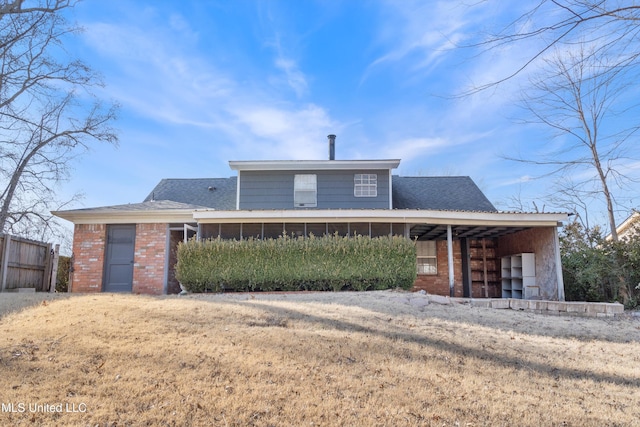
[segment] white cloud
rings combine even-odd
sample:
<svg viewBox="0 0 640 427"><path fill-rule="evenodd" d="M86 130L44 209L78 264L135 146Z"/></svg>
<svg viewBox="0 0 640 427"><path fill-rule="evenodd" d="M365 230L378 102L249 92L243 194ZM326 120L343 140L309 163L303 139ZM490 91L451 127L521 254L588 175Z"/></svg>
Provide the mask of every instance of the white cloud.
<svg viewBox="0 0 640 427"><path fill-rule="evenodd" d="M234 112L236 128L245 129L253 138L253 142L244 145L241 150L252 158L287 159L324 159L327 145L320 135L328 133L332 129L340 127L322 107L312 104L303 107L287 109L262 106L240 106Z"/></svg>
<svg viewBox="0 0 640 427"><path fill-rule="evenodd" d="M298 97L302 97L307 91L308 87L305 75L299 70L297 64L293 60L285 58L281 56L275 59L275 63L276 67L284 72L287 84L294 90Z"/></svg>
<svg viewBox="0 0 640 427"><path fill-rule="evenodd" d="M417 1L389 1L384 4L382 10L383 17L382 26L377 43L386 46L387 52L375 59L367 68L362 80L366 80L370 73L380 66L396 64L414 55L419 57L408 60L410 65L406 69L412 72L424 73L426 69L433 69L442 57L456 49L457 45L470 37L466 32L470 23L482 20L487 8L476 6L472 9L463 4L446 1L427 2ZM473 10L473 16L469 16L469 10Z"/></svg>
<svg viewBox="0 0 640 427"><path fill-rule="evenodd" d="M383 157L390 158L395 158L402 159L408 162L420 156L434 154L438 151L453 144L447 139L438 137L436 138L409 138L397 141L382 151Z"/></svg>
<svg viewBox="0 0 640 427"><path fill-rule="evenodd" d="M89 25L87 42L109 59L115 67L115 78L111 76L110 93L125 106L157 121L208 129L218 129L227 135L226 139L237 143L238 152L243 152L247 146L254 146L253 157L311 158L320 156L320 150L313 147L310 141L318 140L320 135L335 127L335 123L324 109L314 104L295 105L287 102L286 97L273 94L262 80L238 82L233 69L221 70L209 60L189 53L188 45L172 40L172 33L159 30L148 32L124 25L110 25L100 23ZM275 59L275 67L284 73L288 85L300 96L307 90L305 76L299 71L295 62L280 55ZM184 22L177 20L181 31L186 31Z"/></svg>

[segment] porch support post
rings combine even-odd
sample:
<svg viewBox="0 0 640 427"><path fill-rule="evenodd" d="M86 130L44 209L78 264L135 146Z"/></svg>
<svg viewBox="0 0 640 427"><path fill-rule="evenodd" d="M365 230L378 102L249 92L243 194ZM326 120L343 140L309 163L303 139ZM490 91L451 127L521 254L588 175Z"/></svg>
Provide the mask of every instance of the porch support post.
<svg viewBox="0 0 640 427"><path fill-rule="evenodd" d="M558 301L565 301L564 283L563 281L562 264L560 250L558 230L557 227L554 227L554 246L555 258L557 281L557 291Z"/></svg>
<svg viewBox="0 0 640 427"><path fill-rule="evenodd" d="M454 293L454 261L453 254L452 233L452 229L451 225L447 225L447 238L448 260L448 265L449 285L450 295L451 297L455 296Z"/></svg>

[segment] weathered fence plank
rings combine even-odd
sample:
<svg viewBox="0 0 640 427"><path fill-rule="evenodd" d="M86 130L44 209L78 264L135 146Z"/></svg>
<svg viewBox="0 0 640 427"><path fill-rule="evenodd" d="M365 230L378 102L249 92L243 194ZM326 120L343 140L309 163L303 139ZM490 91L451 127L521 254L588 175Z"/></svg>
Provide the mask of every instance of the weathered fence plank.
<svg viewBox="0 0 640 427"><path fill-rule="evenodd" d="M39 291L50 291L52 276L55 284L55 272L57 268L57 255L50 244L8 235L0 235L0 291L6 291L24 288L32 288Z"/></svg>
<svg viewBox="0 0 640 427"><path fill-rule="evenodd" d="M6 287L7 279L8 268L9 258L9 251L11 239L11 235L4 235L3 237L2 252L0 260L0 291L5 291Z"/></svg>

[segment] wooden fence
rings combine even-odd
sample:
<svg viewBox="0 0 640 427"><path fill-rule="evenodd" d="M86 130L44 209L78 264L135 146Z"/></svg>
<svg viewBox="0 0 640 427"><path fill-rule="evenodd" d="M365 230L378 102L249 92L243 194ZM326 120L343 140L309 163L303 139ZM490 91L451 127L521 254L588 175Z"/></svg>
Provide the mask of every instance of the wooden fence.
<svg viewBox="0 0 640 427"><path fill-rule="evenodd" d="M49 243L39 242L5 234L0 234L0 291L18 291L22 289L50 292L55 291L56 276L59 252L59 245L54 246Z"/></svg>

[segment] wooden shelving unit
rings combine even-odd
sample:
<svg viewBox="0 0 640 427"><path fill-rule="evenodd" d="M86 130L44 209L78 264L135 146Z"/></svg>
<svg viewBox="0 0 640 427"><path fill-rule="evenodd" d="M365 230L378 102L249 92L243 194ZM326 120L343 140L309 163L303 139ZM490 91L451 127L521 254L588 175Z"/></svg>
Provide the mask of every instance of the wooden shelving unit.
<svg viewBox="0 0 640 427"><path fill-rule="evenodd" d="M477 298L491 298L500 297L500 283L498 270L499 266L499 259L497 258L496 243L494 239L479 239L470 241L470 259L472 290L472 297Z"/></svg>

